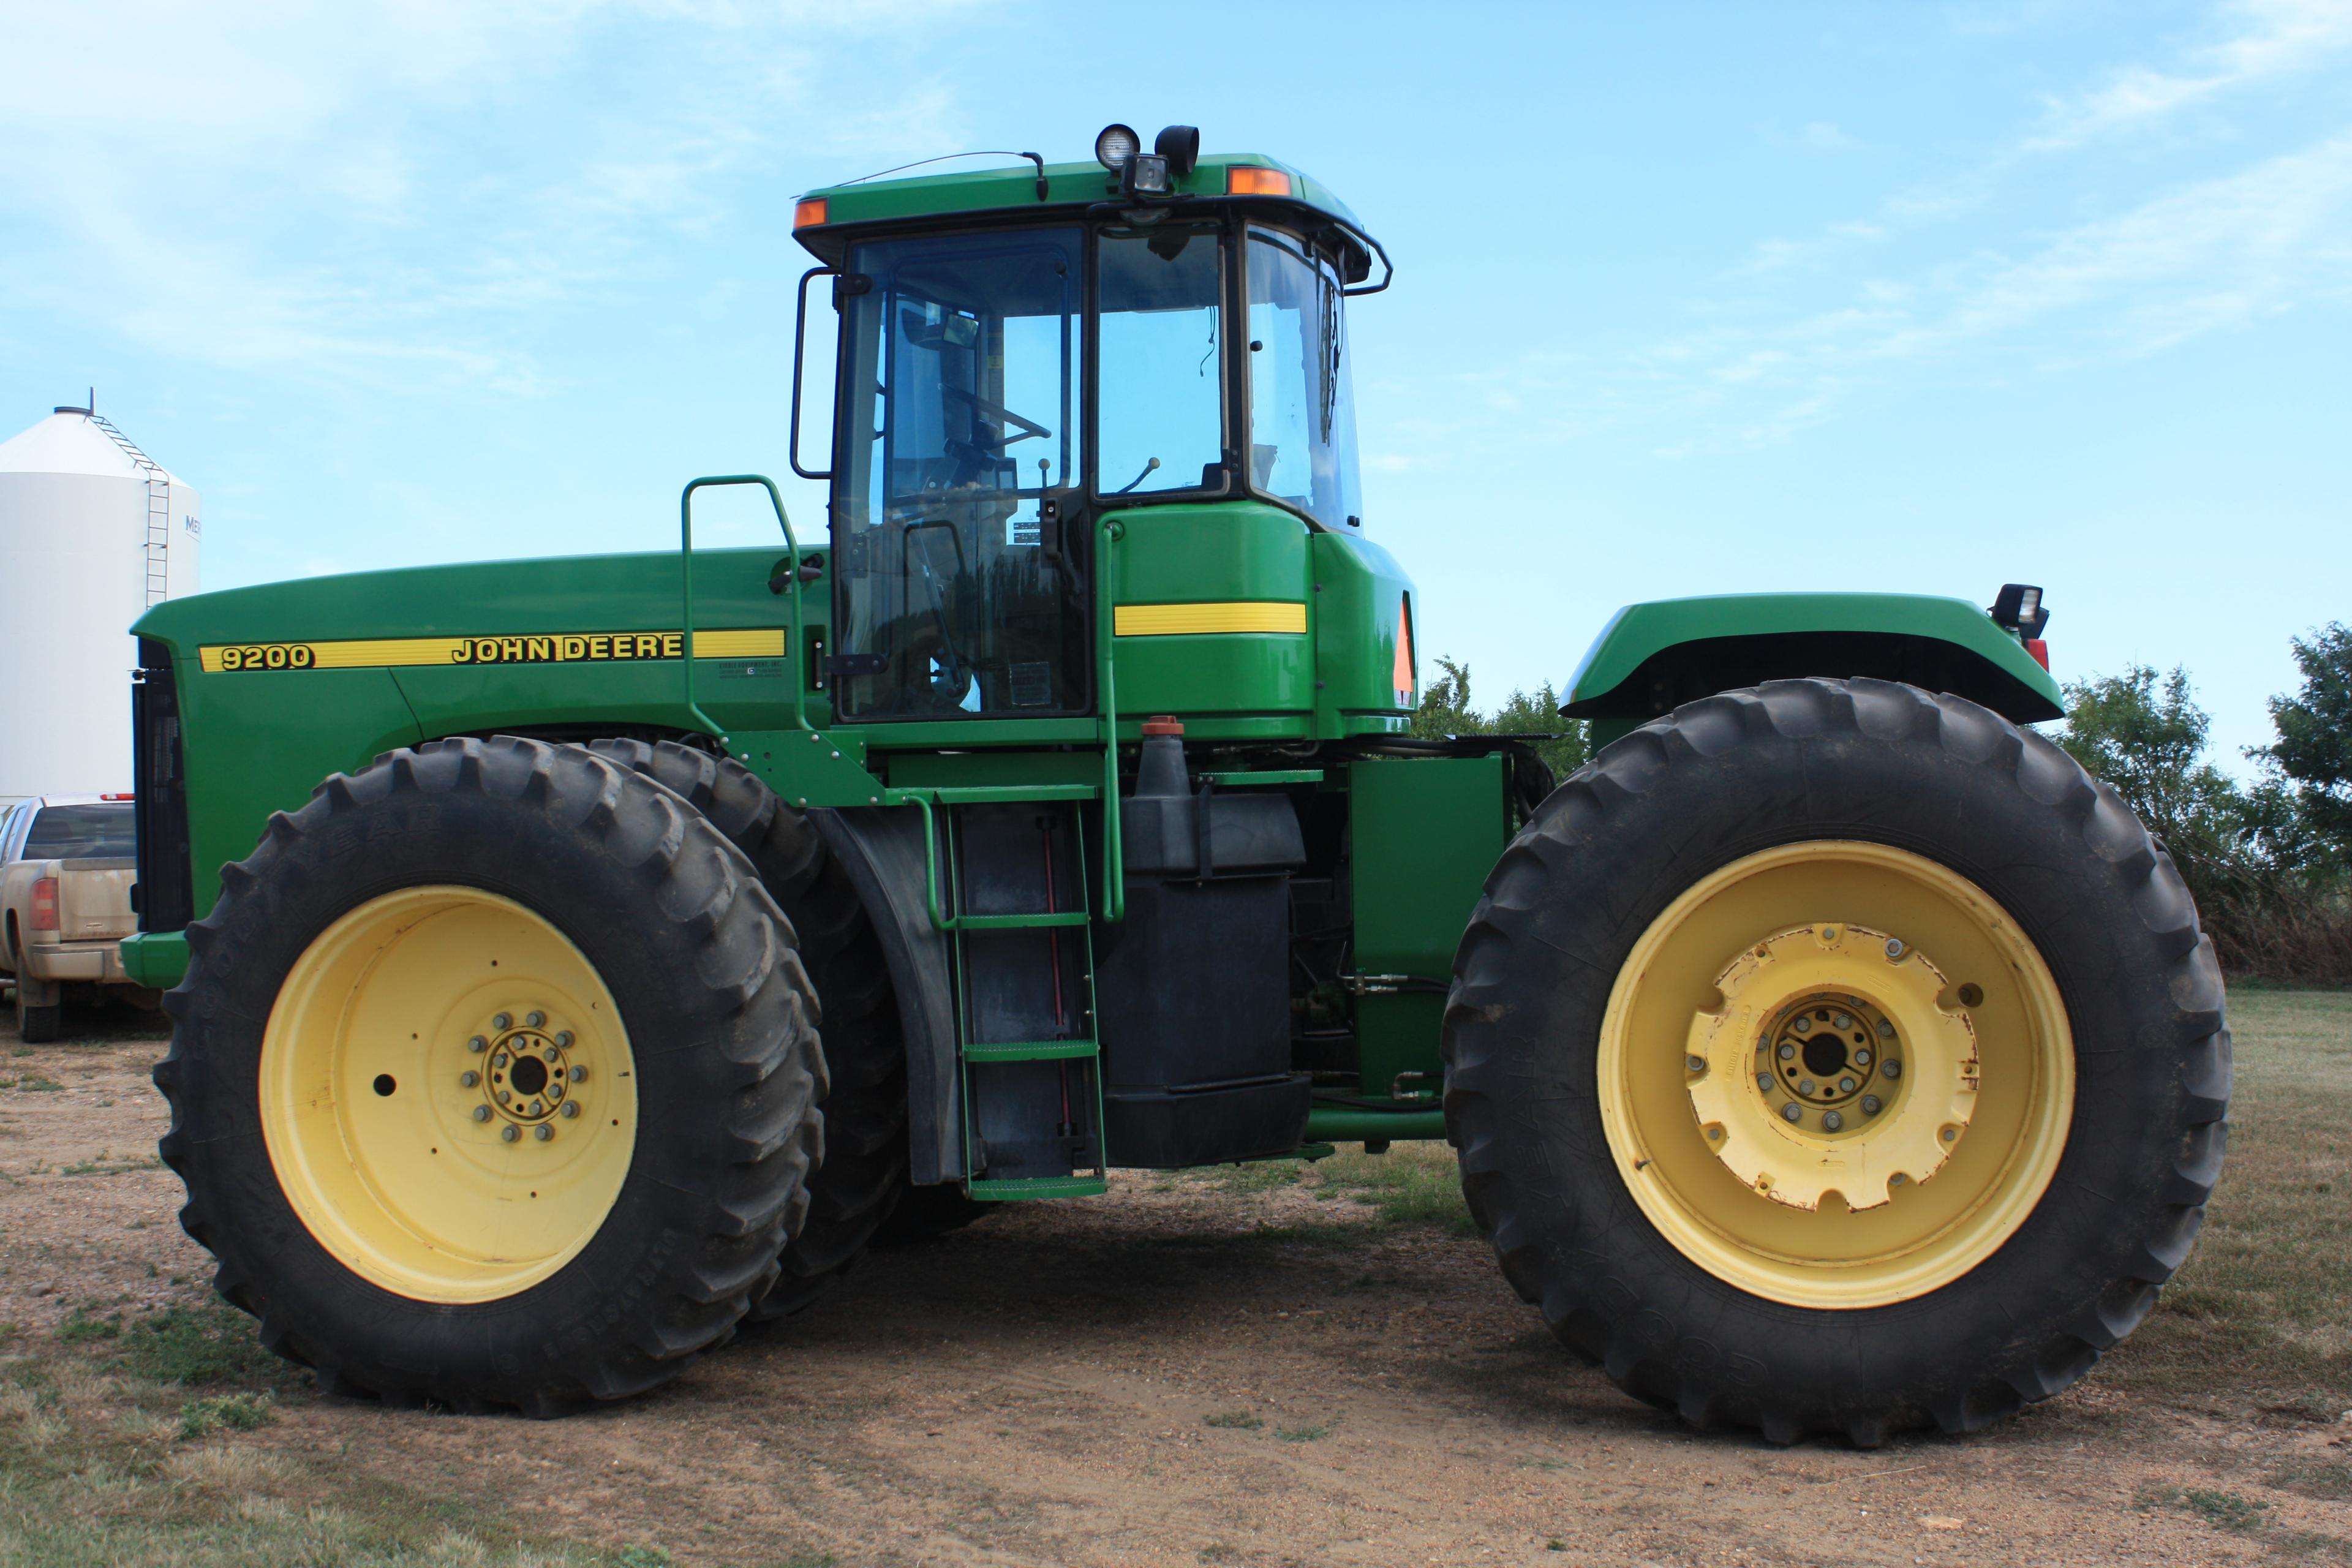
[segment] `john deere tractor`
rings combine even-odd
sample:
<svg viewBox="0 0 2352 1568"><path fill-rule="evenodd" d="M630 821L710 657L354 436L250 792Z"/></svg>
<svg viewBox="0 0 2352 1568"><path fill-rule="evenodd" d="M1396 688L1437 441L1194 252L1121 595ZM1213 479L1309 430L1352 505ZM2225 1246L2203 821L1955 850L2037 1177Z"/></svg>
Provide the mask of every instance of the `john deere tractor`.
<svg viewBox="0 0 2352 1568"><path fill-rule="evenodd" d="M830 488L825 525L795 527L766 479L701 478L684 488L677 550L354 574L173 600L138 623L139 980L171 988L168 1160L224 1295L332 1390L549 1415L656 1386L752 1321L800 1310L887 1228L937 1233L1012 1202L1113 1200L1109 1174L1445 1138L1506 1278L1573 1352L1689 1422L1874 1443L1907 1426L1971 1430L2066 1387L2139 1322L2188 1251L2221 1162L2231 1068L2220 974L2172 862L2118 798L2026 725L2060 717L2038 589L2011 585L1995 602L1822 592L1674 600L1625 608L1584 655L1562 714L1591 724L1593 761L1559 782L1522 740L1412 737L1421 603L1360 492L1346 310L1391 282L1383 249L1331 191L1290 164L1109 127L1091 161L848 184L799 200L800 313L799 359L832 343L830 442L795 363L792 466ZM695 549L695 501L722 485L766 493L780 535L766 548Z"/></svg>

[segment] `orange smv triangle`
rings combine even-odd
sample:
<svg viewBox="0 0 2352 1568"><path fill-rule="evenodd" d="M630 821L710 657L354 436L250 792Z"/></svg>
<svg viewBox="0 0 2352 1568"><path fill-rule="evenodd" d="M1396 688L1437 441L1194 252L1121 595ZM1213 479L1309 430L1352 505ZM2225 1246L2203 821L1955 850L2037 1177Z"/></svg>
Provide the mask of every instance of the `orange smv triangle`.
<svg viewBox="0 0 2352 1568"><path fill-rule="evenodd" d="M1392 675L1392 685L1398 706L1410 706L1415 687L1414 662L1412 637L1409 595L1401 595L1395 659Z"/></svg>

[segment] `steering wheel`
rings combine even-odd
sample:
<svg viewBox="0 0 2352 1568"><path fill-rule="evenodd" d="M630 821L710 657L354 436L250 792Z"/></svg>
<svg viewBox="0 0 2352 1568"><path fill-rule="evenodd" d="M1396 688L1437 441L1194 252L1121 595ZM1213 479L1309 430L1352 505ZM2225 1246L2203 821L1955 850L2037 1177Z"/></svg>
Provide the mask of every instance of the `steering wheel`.
<svg viewBox="0 0 2352 1568"><path fill-rule="evenodd" d="M1050 438L1052 433L1049 428L1015 413L1002 405L959 387L941 386L942 394L969 403L985 418L999 421L1018 427L1023 434L1008 437L1000 443L1000 447L1032 437Z"/></svg>

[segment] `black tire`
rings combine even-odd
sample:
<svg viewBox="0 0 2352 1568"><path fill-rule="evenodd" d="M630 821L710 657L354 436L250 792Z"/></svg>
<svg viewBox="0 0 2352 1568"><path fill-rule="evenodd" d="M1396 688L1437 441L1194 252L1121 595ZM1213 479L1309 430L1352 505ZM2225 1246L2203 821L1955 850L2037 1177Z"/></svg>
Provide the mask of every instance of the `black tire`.
<svg viewBox="0 0 2352 1568"><path fill-rule="evenodd" d="M751 1320L766 1322L798 1312L854 1266L899 1200L907 1168L908 1088L898 1003L878 939L853 884L803 813L783 805L762 781L735 762L676 743L606 739L590 749L656 781L695 807L749 858L797 934L799 952L823 1009L819 1034L831 1085L824 1099L825 1157L808 1183L810 1201L806 1218L782 1249L777 1279L752 1305Z"/></svg>
<svg viewBox="0 0 2352 1568"><path fill-rule="evenodd" d="M957 1184L905 1187L896 1207L877 1238L894 1245L912 1245L937 1239L963 1229L1003 1205L978 1202L968 1196Z"/></svg>
<svg viewBox="0 0 2352 1568"><path fill-rule="evenodd" d="M21 1041L26 1045L56 1042L62 1035L63 1003L41 1006L28 1005L25 998L25 988L20 981L15 991L16 1023Z"/></svg>
<svg viewBox="0 0 2352 1568"><path fill-rule="evenodd" d="M729 1336L775 1274L775 1255L805 1203L805 1176L821 1156L823 1071L810 993L784 920L740 854L668 793L581 748L507 738L446 740L389 753L353 775L331 775L299 812L275 815L253 856L224 870L221 900L189 932L190 973L165 998L177 1027L154 1079L173 1108L162 1155L188 1186L182 1225L216 1257L218 1292L258 1319L265 1345L315 1370L324 1389L468 1409L514 1405L538 1416L639 1393L675 1376ZM383 1289L340 1262L303 1225L280 1185L261 1131L257 1080L263 1034L284 979L317 935L345 912L394 889L442 882L482 889L520 902L558 929L597 970L639 1047L636 1140L617 1198L579 1255L527 1290L475 1305L436 1305Z"/></svg>
<svg viewBox="0 0 2352 1568"><path fill-rule="evenodd" d="M1693 702L1614 742L1549 798L1498 862L1460 946L1444 1025L1447 1136L1460 1152L1467 1202L1510 1282L1565 1342L1634 1395L1704 1426L1751 1427L1779 1444L1828 1433L1867 1447L1912 1426L1973 1431L2066 1387L2140 1322L2189 1252L2222 1161L2231 1063L2220 971L2173 863L2117 796L2047 741L1967 701L1880 680L1778 681ZM1595 1048L1613 983L1635 942L1681 891L1736 859L1780 845L1822 839L1864 839L1939 861L1994 898L2041 952L2063 1000L2074 1039L2074 1107L2054 1177L2024 1221L1983 1261L1941 1288L1890 1306L1808 1310L1747 1293L1685 1258L1639 1208L1611 1155L1601 1119Z"/></svg>

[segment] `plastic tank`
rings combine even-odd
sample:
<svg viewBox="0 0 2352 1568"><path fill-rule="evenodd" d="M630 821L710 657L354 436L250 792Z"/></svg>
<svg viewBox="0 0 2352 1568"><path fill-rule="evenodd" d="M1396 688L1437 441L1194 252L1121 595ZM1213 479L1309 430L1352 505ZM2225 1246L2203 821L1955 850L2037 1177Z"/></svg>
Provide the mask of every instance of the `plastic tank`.
<svg viewBox="0 0 2352 1568"><path fill-rule="evenodd" d="M0 805L36 793L111 793L131 789L131 673L138 659L129 627L153 603L198 590L199 497L89 408L62 408L0 446Z"/></svg>

